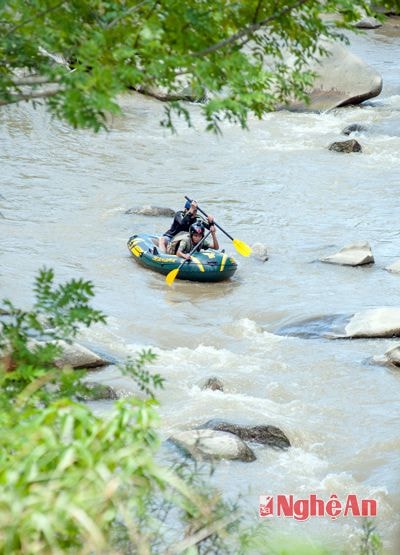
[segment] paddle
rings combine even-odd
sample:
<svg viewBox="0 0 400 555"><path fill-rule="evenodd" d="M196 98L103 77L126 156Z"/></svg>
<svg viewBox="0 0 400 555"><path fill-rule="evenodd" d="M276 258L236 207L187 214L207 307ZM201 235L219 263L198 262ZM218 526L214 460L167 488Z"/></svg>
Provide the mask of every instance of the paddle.
<svg viewBox="0 0 400 555"><path fill-rule="evenodd" d="M213 224L217 227L232 241L234 246L238 253L244 256L249 256L252 251L251 247L244 242L238 239L235 239L229 234L218 224L214 220ZM198 205L197 208L204 216L208 218L208 216ZM192 201L189 197L185 196L185 199L192 203Z"/></svg>
<svg viewBox="0 0 400 555"><path fill-rule="evenodd" d="M166 279L167 284L171 286L176 278L180 270L185 263L188 262L188 259L184 259L178 268L172 270L167 274L165 279ZM194 247L190 252L189 255L190 256L202 245L206 238L210 235L211 231L209 231Z"/></svg>

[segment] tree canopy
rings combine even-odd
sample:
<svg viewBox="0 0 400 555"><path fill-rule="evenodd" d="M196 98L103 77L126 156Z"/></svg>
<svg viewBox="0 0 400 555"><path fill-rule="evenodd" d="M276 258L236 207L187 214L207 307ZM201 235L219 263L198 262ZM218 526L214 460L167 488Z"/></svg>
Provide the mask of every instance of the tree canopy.
<svg viewBox="0 0 400 555"><path fill-rule="evenodd" d="M190 98L203 99L201 106L209 129L218 130L220 121L226 118L245 127L249 112L259 117L291 97L304 99L313 76L303 69L304 61L319 52L321 35L337 39L364 13L371 13L370 2L363 0L209 0L49 0L2 0L0 6L0 106L27 100L45 102L53 116L68 121L74 127L87 127L96 131L106 126L107 114L120 112L117 96L131 90L156 94L161 89L168 100L164 125L172 127L171 115L175 112L190 121L190 116L178 93L185 85L190 91Z"/></svg>

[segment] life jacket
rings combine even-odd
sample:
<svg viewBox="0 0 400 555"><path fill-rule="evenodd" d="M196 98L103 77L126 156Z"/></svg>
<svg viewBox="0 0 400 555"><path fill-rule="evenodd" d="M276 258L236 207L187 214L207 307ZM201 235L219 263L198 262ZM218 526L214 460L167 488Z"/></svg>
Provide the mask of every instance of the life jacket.
<svg viewBox="0 0 400 555"><path fill-rule="evenodd" d="M189 238L189 234L186 232L179 232L178 234L174 236L168 244L167 247L167 253L175 255L177 251L179 244L182 239Z"/></svg>

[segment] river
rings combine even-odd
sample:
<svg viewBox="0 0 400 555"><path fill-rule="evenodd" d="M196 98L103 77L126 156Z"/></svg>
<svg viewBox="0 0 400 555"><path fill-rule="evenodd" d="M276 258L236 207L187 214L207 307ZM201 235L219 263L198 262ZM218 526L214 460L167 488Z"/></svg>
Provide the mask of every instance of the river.
<svg viewBox="0 0 400 555"><path fill-rule="evenodd" d="M74 277L92 279L96 286L96 306L109 315L108 324L85 331L85 340L122 359L150 346L159 356L154 368L168 380L160 395L163 438L175 430L198 425L213 417L249 424L275 424L284 430L294 447L281 453L255 446L256 463L220 462L213 480L227 495L243 494L246 513L256 522L259 495L285 493L300 497L315 493L327 500L332 493L343 499L350 493L379 500L377 527L388 553L396 553L400 507L399 420L400 372L368 363L369 358L400 342L395 339L336 341L279 336L279 328L306 318L354 312L367 308L399 305L400 276L385 271L383 267L400 258L399 212L400 122L400 32L390 33L378 29L352 39L351 49L383 74L384 88L380 96L361 105L319 114L278 112L250 122L249 132L225 124L222 138L205 133L197 106L190 107L195 127L190 129L178 121L176 136L159 127L164 108L155 99L123 97L124 116L114 118L109 133L78 132L50 118L41 107L15 106L0 111L1 176L0 203L0 292L25 307L32 302L32 282L40 266L54 267L58 281ZM163 277L137 266L125 243L135 231L163 233L169 226L170 218L124 214L129 207L151 205L180 208L189 194L231 234L249 244L266 243L271 258L266 262L234 255L240 267L232 280L217 284L200 284L178 281L169 289ZM341 545L350 551L358 542L360 519L312 519L304 523L276 520L273 526L282 531L336 548ZM370 241L376 264L356 269L314 262L353 241ZM331 141L345 139L340 130L352 123L360 123L368 129L356 136L363 148L363 154L343 155L326 150ZM132 391L132 384L111 366L95 378L126 392ZM200 389L202 381L217 375L225 385L224 393ZM220 246L235 255L231 242L219 232ZM98 402L97 411L108 411L109 402Z"/></svg>

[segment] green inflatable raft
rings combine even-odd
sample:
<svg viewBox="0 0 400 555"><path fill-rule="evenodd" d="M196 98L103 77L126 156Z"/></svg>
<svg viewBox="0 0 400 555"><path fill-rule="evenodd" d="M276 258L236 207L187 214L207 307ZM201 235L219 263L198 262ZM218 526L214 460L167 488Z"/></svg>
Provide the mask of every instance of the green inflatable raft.
<svg viewBox="0 0 400 555"><path fill-rule="evenodd" d="M203 282L216 282L225 280L231 277L235 272L237 268L237 263L232 257L223 252L210 249L208 250L202 250L192 255L191 260L182 265L178 275L177 279L189 280ZM144 234L135 234L128 241L128 247L137 262L145 267L166 275L172 270L178 268L184 259L174 255L163 253L158 249L158 237L154 235Z"/></svg>

